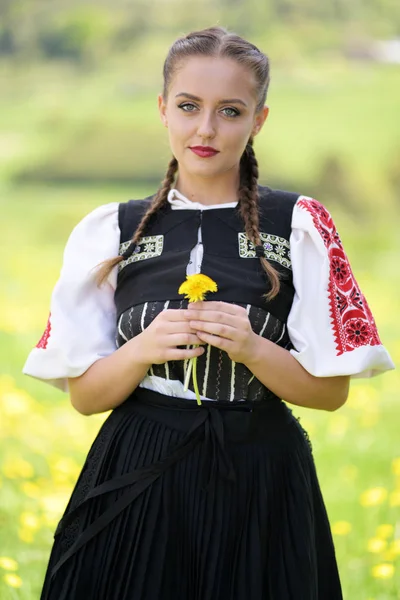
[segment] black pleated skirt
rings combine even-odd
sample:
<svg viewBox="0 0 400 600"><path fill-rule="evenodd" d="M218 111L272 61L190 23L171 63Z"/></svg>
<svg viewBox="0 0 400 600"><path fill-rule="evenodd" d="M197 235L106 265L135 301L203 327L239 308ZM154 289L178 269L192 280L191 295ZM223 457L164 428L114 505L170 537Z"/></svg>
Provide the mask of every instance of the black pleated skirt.
<svg viewBox="0 0 400 600"><path fill-rule="evenodd" d="M341 600L342 596L331 532L316 473L310 445L306 434L286 404L277 400L255 405L226 406L208 402L199 408L195 402L175 398L138 388L130 398L113 411L105 421L90 450L67 507L57 529L40 600Z"/></svg>

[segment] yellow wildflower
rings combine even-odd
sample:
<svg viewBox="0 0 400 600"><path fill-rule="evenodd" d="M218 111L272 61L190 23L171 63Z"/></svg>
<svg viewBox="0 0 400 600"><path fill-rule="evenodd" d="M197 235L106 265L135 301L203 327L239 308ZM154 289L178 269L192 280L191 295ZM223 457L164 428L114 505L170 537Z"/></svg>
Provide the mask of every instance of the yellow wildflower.
<svg viewBox="0 0 400 600"><path fill-rule="evenodd" d="M394 474L400 476L400 458L396 458L392 460L392 470Z"/></svg>
<svg viewBox="0 0 400 600"><path fill-rule="evenodd" d="M395 507L400 506L400 490L394 490L390 495L389 502L390 506Z"/></svg>
<svg viewBox="0 0 400 600"><path fill-rule="evenodd" d="M400 539L397 539L392 542L390 549L395 555L400 555Z"/></svg>
<svg viewBox="0 0 400 600"><path fill-rule="evenodd" d="M204 301L205 295L209 292L216 292L218 289L217 284L209 277L203 274L195 274L193 275L188 275L185 282L180 285L178 292L180 294L184 294L186 299L190 302Z"/></svg>
<svg viewBox="0 0 400 600"><path fill-rule="evenodd" d="M22 526L28 528L26 529L35 530L39 529L40 525L38 517L33 513L26 511L20 514L20 522Z"/></svg>
<svg viewBox="0 0 400 600"><path fill-rule="evenodd" d="M375 506L381 504L386 500L388 493L386 489L382 487L372 488L367 490L361 494L360 499L360 504L363 506Z"/></svg>
<svg viewBox="0 0 400 600"><path fill-rule="evenodd" d="M28 479L34 476L34 470L32 465L27 461L22 458L18 457L8 457L5 461L3 465L3 472L6 477L10 479L24 478Z"/></svg>
<svg viewBox="0 0 400 600"><path fill-rule="evenodd" d="M21 484L20 488L24 495L25 495L31 498L38 498L41 494L41 490L39 486L35 483L30 481L26 481Z"/></svg>
<svg viewBox="0 0 400 600"><path fill-rule="evenodd" d="M180 286L178 290L178 294L184 294L189 303L205 300L205 295L209 292L216 292L218 289L216 282L209 277L203 274L196 274L192 275L188 275L185 281ZM197 404L201 405L200 393L198 387L196 365L197 367L197 356L190 359L184 383L184 390L187 391L191 373L193 373L193 384L196 394Z"/></svg>
<svg viewBox="0 0 400 600"><path fill-rule="evenodd" d="M6 570L10 571L14 571L18 569L18 562L13 559L5 556L1 556L0 559L0 567Z"/></svg>
<svg viewBox="0 0 400 600"><path fill-rule="evenodd" d="M332 525L332 533L335 535L344 536L349 534L352 528L351 523L350 523L346 521L338 521Z"/></svg>
<svg viewBox="0 0 400 600"><path fill-rule="evenodd" d="M18 532L18 536L22 542L26 543L32 543L34 539L34 537L31 529L25 528L20 528Z"/></svg>
<svg viewBox="0 0 400 600"><path fill-rule="evenodd" d="M376 530L376 535L378 538L385 539L391 537L393 534L394 528L392 524L383 524L379 526L378 526Z"/></svg>
<svg viewBox="0 0 400 600"><path fill-rule="evenodd" d="M393 564L387 563L384 563L377 565L372 568L372 573L373 577L382 579L389 578L393 577L394 573L394 568Z"/></svg>
<svg viewBox="0 0 400 600"><path fill-rule="evenodd" d="M379 553L383 551L387 546L387 541L379 538L374 537L376 538L371 538L368 542L367 547L368 551L372 553Z"/></svg>
<svg viewBox="0 0 400 600"><path fill-rule="evenodd" d="M16 588L20 588L22 585L22 580L18 575L14 574L7 573L4 577L4 581L11 587Z"/></svg>

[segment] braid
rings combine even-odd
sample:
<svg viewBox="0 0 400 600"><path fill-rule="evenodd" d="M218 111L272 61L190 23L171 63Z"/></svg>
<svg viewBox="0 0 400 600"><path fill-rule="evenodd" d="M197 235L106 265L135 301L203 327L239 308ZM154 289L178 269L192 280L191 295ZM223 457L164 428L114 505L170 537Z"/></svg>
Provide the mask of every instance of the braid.
<svg viewBox="0 0 400 600"><path fill-rule="evenodd" d="M137 242L142 238L151 219L162 207L166 206L167 202L168 194L174 182L178 164L177 160L174 156L170 162L164 179L151 204L146 212L143 216L133 236L129 249L124 254L124 259L131 255Z"/></svg>
<svg viewBox="0 0 400 600"><path fill-rule="evenodd" d="M134 234L126 251L121 255L104 261L100 264L96 277L98 287L104 283L112 269L121 262L131 256L138 242L143 236L148 225L154 215L162 208L167 205L168 194L174 182L178 164L177 160L174 156L170 162L165 176L159 189L155 195L149 207L143 216Z"/></svg>
<svg viewBox="0 0 400 600"><path fill-rule="evenodd" d="M245 225L245 229L247 236L256 248L256 254L259 256L262 267L267 274L271 285L271 289L266 295L267 300L273 299L278 293L280 288L279 273L258 250L262 248L259 230L259 210L258 177L259 175L258 164L253 147L253 140L251 137L242 156L240 167L239 208L240 213Z"/></svg>

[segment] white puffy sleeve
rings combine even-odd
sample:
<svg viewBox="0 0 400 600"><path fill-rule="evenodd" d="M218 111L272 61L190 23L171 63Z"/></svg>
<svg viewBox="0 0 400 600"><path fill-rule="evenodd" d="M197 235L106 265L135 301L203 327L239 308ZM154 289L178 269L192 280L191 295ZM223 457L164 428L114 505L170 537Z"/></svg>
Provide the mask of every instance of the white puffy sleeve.
<svg viewBox="0 0 400 600"><path fill-rule="evenodd" d="M80 376L97 360L110 354L116 349L116 313L114 298L117 276L117 268L113 269L105 283L99 288L95 280L96 266L104 260L118 255L120 239L120 232L118 222L118 203L113 203L98 207L85 217L73 230L66 245L61 273L53 291L50 304L50 315L45 331L35 348L31 351L23 368L23 373L45 381L63 390L68 392L68 378Z"/></svg>
<svg viewBox="0 0 400 600"><path fill-rule="evenodd" d="M331 216L325 207L316 200L300 195L293 210L290 247L295 294L287 323L289 336L294 347L290 352L308 372L315 376L323 377L345 375L356 377L369 377L394 368L393 362L380 340L372 313L356 281Z"/></svg>

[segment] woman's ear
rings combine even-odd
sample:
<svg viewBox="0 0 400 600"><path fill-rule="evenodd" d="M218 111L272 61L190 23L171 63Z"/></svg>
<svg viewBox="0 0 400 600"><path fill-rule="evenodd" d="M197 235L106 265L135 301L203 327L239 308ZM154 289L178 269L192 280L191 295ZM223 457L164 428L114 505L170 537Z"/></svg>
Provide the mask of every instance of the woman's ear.
<svg viewBox="0 0 400 600"><path fill-rule="evenodd" d="M168 127L168 123L166 113L166 105L163 98L162 94L158 94L158 107L160 115L161 120L165 127Z"/></svg>
<svg viewBox="0 0 400 600"><path fill-rule="evenodd" d="M263 126L268 116L269 112L269 108L268 106L264 106L262 110L257 113L256 113L253 126L252 135L253 137L259 133Z"/></svg>

